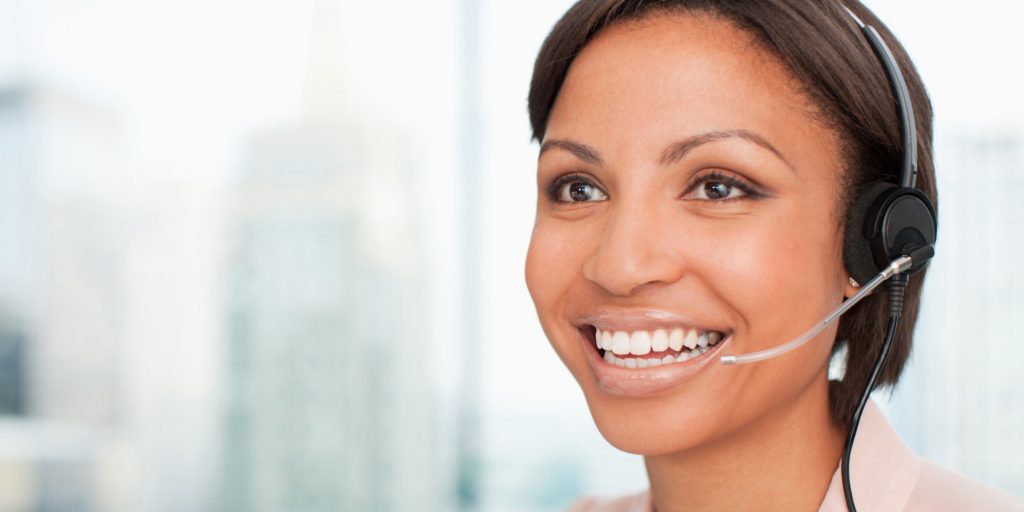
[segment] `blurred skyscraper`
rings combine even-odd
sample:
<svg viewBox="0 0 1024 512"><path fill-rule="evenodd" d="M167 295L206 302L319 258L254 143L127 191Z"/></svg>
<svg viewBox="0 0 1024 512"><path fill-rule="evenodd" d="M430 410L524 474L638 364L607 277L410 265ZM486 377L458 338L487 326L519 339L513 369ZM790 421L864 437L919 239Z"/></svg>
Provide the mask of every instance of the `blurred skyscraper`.
<svg viewBox="0 0 1024 512"><path fill-rule="evenodd" d="M38 250L33 239L33 225L37 223L38 207L33 199L36 195L35 176L27 167L25 142L28 137L28 103L23 89L16 87L0 91L0 414L20 416L25 413L26 392L25 355L29 324L28 316L34 302L28 298L36 293L35 276L39 273L34 269Z"/></svg>
<svg viewBox="0 0 1024 512"><path fill-rule="evenodd" d="M939 257L930 268L911 365L891 407L891 416L921 455L1024 497L1024 467L1019 458L1024 451L1024 391L1017 365L1024 360L1020 323L1024 316L1024 270L1017 262L1024 248L1020 234L1024 215L1024 145L1011 129L982 133L964 133L940 137L937 152L939 187Z"/></svg>
<svg viewBox="0 0 1024 512"><path fill-rule="evenodd" d="M117 362L121 338L123 295L121 267L111 249L125 235L113 223L118 207L94 193L119 166L117 146L119 130L115 116L102 106L57 89L22 81L0 89L0 369L0 510L94 510L102 498L95 488L102 479L102 465L117 437Z"/></svg>
<svg viewBox="0 0 1024 512"><path fill-rule="evenodd" d="M229 511L433 510L439 508L445 492L437 466L434 399L427 361L430 352L424 334L422 270L410 184L411 154L403 133L379 119L367 119L346 101L339 2L321 0L317 3L305 113L293 125L270 128L252 139L234 195L229 263L227 380L228 386L223 472L223 505Z"/></svg>
<svg viewBox="0 0 1024 512"><path fill-rule="evenodd" d="M0 377L5 389L0 395L0 510L7 512L36 510L111 511L206 510L213 473L203 465L214 444L213 400L219 395L207 370L216 361L218 324L202 312L213 311L216 258L209 242L220 223L216 201L205 187L163 183L157 195L141 183L121 153L123 131L115 110L62 89L23 82L0 91Z"/></svg>

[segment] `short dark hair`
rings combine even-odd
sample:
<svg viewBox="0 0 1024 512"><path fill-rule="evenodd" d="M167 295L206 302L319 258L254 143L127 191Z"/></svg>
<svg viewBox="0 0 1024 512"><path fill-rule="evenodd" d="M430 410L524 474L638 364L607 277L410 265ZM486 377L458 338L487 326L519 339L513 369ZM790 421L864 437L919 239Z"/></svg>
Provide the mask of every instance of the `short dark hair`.
<svg viewBox="0 0 1024 512"><path fill-rule="evenodd" d="M752 35L763 48L777 57L817 108L821 123L839 134L843 160L842 193L835 221L844 225L853 199L870 181L885 180L896 182L901 158L900 126L895 99L882 66L841 1L829 0L580 0L558 21L542 45L535 63L527 105L534 139L542 142L551 110L574 58L592 38L610 25L660 14L699 13L726 20ZM884 294L876 293L857 305L840 320L832 355L847 347L844 378L830 383L829 396L832 420L847 427L883 342L888 307ZM918 157L918 188L937 205L932 147L932 107L923 83L902 45L876 16L857 0L847 0L845 5L864 22L875 27L892 50L904 74L916 114ZM910 355L925 271L911 276L905 299L904 314L888 358L875 386L895 385Z"/></svg>

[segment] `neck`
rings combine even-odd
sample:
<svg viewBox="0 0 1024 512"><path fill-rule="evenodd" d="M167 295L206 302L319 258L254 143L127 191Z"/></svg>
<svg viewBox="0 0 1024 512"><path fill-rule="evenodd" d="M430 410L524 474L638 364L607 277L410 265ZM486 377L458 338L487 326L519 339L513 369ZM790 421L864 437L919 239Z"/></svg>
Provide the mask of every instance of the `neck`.
<svg viewBox="0 0 1024 512"><path fill-rule="evenodd" d="M726 438L684 452L644 457L651 486L652 501L657 512L737 510L764 510L817 511L841 457L845 434L830 421L827 376L823 374L796 399Z"/></svg>

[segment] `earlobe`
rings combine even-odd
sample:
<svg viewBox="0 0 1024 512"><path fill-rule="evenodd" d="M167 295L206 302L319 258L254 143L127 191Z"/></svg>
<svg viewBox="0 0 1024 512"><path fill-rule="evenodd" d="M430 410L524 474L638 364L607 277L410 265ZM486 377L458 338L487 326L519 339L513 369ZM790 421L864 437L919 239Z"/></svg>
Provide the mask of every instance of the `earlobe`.
<svg viewBox="0 0 1024 512"><path fill-rule="evenodd" d="M850 298L858 292L860 288L860 284L855 281L853 277L848 276L846 287L845 285L844 295L846 299Z"/></svg>

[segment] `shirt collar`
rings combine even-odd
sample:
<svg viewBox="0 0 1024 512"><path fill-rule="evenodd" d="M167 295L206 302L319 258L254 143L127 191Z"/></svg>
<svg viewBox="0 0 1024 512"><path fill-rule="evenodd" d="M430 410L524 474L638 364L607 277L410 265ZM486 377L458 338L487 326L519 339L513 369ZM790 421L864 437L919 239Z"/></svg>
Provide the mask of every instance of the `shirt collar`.
<svg viewBox="0 0 1024 512"><path fill-rule="evenodd" d="M859 510L903 510L917 483L921 467L920 460L904 442L888 422L874 401L869 401L865 408L854 443L851 458L851 484L854 500ZM846 512L846 507L840 465L834 474L818 512Z"/></svg>

